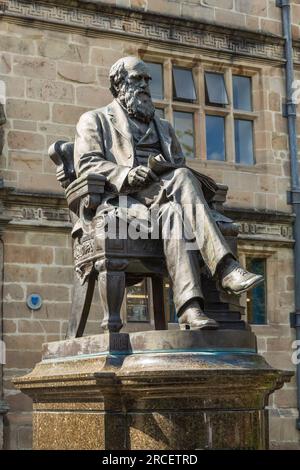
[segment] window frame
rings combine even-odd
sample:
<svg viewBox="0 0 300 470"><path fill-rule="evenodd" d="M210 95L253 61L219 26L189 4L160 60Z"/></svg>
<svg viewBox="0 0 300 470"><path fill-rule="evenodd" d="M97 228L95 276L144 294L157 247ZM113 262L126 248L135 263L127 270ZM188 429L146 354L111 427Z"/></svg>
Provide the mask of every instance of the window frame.
<svg viewBox="0 0 300 470"><path fill-rule="evenodd" d="M213 62L205 59L196 60L175 56L160 56L156 53L149 51L142 59L146 62L160 63L163 67L163 80L164 100L153 99L155 107L164 110L165 118L174 125L173 111L194 113L194 140L195 158L190 161L205 162L210 165L223 165L232 164L238 168L247 169L255 167L257 160L256 137L256 130L257 120L259 116L257 100L254 99L254 90L259 89L259 84L260 70L256 68L248 66L239 67L228 63ZM208 160L206 149L206 131L205 118L206 114L221 116L225 118L225 160ZM236 162L234 119L239 119L248 120L253 122L253 149L254 161L252 165ZM196 100L192 102L177 100L173 98L173 66L187 69L191 69L195 87L196 96ZM228 98L228 104L223 106L216 106L206 105L205 100L205 72L223 74ZM233 75L244 76L251 79L251 93L252 111L234 109L233 102Z"/></svg>
<svg viewBox="0 0 300 470"><path fill-rule="evenodd" d="M254 260L259 260L263 261L264 265L264 271L265 275L264 280L264 316L265 322L263 323L256 323L251 319L250 318L248 310L248 297L249 293L252 297L253 295L253 290L250 291L245 294L246 296L246 309L247 323L252 326L252 325L263 326L268 324L268 303L267 305L268 297L268 278L267 273L268 261L268 257L260 255L258 257L255 253L250 255L249 254L245 256L245 261L244 261L246 269L248 269L247 262L247 261L251 259Z"/></svg>

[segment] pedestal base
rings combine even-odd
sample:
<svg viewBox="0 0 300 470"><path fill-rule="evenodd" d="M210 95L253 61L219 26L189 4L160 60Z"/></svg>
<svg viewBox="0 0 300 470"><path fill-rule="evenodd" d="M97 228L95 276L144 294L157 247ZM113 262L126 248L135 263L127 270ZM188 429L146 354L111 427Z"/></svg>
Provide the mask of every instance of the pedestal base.
<svg viewBox="0 0 300 470"><path fill-rule="evenodd" d="M184 450L207 449L264 449L268 447L268 414L265 408L269 395L291 377L292 373L272 369L256 351L255 336L249 331L224 330L220 331L155 331L125 334L106 334L53 343L44 344L43 359L31 373L14 381L16 387L33 398L34 403L33 426L34 449L141 449Z"/></svg>

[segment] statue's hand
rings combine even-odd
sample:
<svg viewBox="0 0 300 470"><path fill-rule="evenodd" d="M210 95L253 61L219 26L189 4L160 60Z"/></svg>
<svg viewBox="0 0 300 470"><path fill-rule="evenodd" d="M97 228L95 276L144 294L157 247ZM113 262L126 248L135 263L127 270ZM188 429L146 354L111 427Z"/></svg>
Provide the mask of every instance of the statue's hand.
<svg viewBox="0 0 300 470"><path fill-rule="evenodd" d="M159 179L157 175L149 168L145 166L141 165L131 169L128 174L128 182L129 186L139 188L146 186L151 183L159 181Z"/></svg>

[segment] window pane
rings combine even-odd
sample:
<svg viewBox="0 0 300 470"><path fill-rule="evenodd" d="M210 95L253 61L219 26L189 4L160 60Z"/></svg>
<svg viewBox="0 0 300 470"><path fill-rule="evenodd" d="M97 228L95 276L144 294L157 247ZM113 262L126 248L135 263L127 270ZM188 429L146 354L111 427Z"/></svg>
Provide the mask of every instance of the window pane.
<svg viewBox="0 0 300 470"><path fill-rule="evenodd" d="M127 288L127 321L138 322L148 322L149 320L148 298L147 287L145 279L143 282Z"/></svg>
<svg viewBox="0 0 300 470"><path fill-rule="evenodd" d="M194 158L194 121L192 113L180 112L174 112L174 125L176 134L179 141L182 147L183 152L186 158Z"/></svg>
<svg viewBox="0 0 300 470"><path fill-rule="evenodd" d="M152 80L150 81L150 85L151 95L153 99L162 99L164 98L163 87L163 69L161 64L156 63L146 62L146 64L149 70Z"/></svg>
<svg viewBox="0 0 300 470"><path fill-rule="evenodd" d="M235 143L236 163L248 165L254 165L253 135L253 122L251 121L235 119Z"/></svg>
<svg viewBox="0 0 300 470"><path fill-rule="evenodd" d="M251 88L251 78L247 77L239 76L233 76L233 92L234 108L248 111L252 111Z"/></svg>
<svg viewBox="0 0 300 470"><path fill-rule="evenodd" d="M267 324L266 305L266 260L262 258L246 258L246 268L250 271L263 276L265 281L247 293L247 310L248 322L252 324Z"/></svg>
<svg viewBox="0 0 300 470"><path fill-rule="evenodd" d="M156 114L159 118L164 119L164 111L165 110L158 108L155 109Z"/></svg>
<svg viewBox="0 0 300 470"><path fill-rule="evenodd" d="M196 94L193 77L192 70L177 67L173 67L173 98L175 99L187 101L192 101L196 100Z"/></svg>
<svg viewBox="0 0 300 470"><path fill-rule="evenodd" d="M218 116L206 115L206 137L207 159L210 160L216 160L225 161L225 118Z"/></svg>
<svg viewBox="0 0 300 470"><path fill-rule="evenodd" d="M205 76L206 98L206 105L224 105L228 104L228 98L223 74L205 72Z"/></svg>

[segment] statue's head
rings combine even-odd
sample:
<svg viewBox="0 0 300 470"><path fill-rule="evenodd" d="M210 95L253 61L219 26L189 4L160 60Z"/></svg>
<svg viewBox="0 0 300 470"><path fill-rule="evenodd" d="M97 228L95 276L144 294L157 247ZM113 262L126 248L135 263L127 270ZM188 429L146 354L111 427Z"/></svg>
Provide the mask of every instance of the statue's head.
<svg viewBox="0 0 300 470"><path fill-rule="evenodd" d="M111 68L110 71L109 76L111 84L110 89L114 97L118 99L127 110L129 115L144 122L150 122L154 115L155 109L151 99L149 84L151 77L146 65L142 60L136 57L130 56L118 60Z"/></svg>

